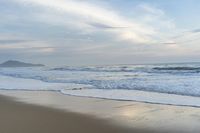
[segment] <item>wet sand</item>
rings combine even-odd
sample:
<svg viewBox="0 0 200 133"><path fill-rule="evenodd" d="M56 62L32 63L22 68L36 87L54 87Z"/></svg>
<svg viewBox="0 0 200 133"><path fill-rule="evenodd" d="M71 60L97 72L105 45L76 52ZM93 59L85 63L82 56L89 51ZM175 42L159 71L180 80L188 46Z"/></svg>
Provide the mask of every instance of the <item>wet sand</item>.
<svg viewBox="0 0 200 133"><path fill-rule="evenodd" d="M200 133L200 109L192 107L183 107L167 105L162 105L152 104L130 101L121 101L90 98L86 98L63 95L57 92L39 91L4 91L0 90L0 133L71 133Z"/></svg>
<svg viewBox="0 0 200 133"><path fill-rule="evenodd" d="M3 96L0 96L0 132L3 133L136 133L151 132L149 131L145 131L134 129L130 129L118 126L110 123L104 120L99 119L86 115L81 115L81 114L63 111L40 106L24 104L25 103L16 102L7 97Z"/></svg>

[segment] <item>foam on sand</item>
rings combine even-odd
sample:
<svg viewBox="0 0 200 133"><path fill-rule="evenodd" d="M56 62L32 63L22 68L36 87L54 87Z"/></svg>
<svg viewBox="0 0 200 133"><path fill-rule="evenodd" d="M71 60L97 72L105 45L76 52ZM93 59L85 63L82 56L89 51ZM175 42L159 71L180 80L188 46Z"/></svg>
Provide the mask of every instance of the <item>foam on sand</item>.
<svg viewBox="0 0 200 133"><path fill-rule="evenodd" d="M200 107L200 98L198 97L187 96L171 94L161 93L143 91L133 90L113 89L97 89L91 88L93 89L86 89L92 87L89 85L78 84L68 83L54 83L44 82L39 80L29 79L15 78L7 76L0 76L0 89L11 90L21 90L34 91L39 90L54 91L58 91L64 94L69 95L77 96L90 97L98 98L111 99L117 100L134 101L146 102L150 103L165 104L175 105L188 106Z"/></svg>
<svg viewBox="0 0 200 133"><path fill-rule="evenodd" d="M84 87L84 85L75 84L71 83L52 83L44 82L39 80L29 79L15 78L7 76L0 76L0 89L11 90L27 90L31 91L40 90L57 91L68 89ZM86 84L85 87L87 87Z"/></svg>
<svg viewBox="0 0 200 133"><path fill-rule="evenodd" d="M62 90L61 92L64 94L78 96L90 97L101 98L118 100L133 101L137 101L150 103L163 104L172 105L187 106L200 107L200 98L198 97L187 96L171 94L162 93L150 92L134 90L127 90L111 89L107 90L97 89L84 89L80 90Z"/></svg>

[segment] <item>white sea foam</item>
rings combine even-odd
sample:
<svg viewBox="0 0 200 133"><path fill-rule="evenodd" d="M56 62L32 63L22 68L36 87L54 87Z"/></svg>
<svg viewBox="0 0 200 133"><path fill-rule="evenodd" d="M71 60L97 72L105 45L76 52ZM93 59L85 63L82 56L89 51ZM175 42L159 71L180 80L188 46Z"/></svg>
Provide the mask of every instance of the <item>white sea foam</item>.
<svg viewBox="0 0 200 133"><path fill-rule="evenodd" d="M15 90L28 90L32 91L37 90L41 90L58 91L67 89L78 88L85 88L85 87L89 88L91 86L87 85L83 85L70 83L51 83L40 81L41 80L27 79L16 78L5 76L0 76L0 89Z"/></svg>
<svg viewBox="0 0 200 133"><path fill-rule="evenodd" d="M150 103L174 105L187 106L200 107L200 97L196 97L179 95L162 93L150 92L141 91L133 90L119 90L115 89L111 90L93 89L84 89L82 90L62 90L61 92L64 94L76 96L91 97L109 99L118 100L135 101L146 102Z"/></svg>
<svg viewBox="0 0 200 133"><path fill-rule="evenodd" d="M101 98L111 99L118 100L132 100L136 101L153 103L164 104L180 105L187 106L191 106L200 107L200 97L195 97L178 95L161 93L149 92L135 90L111 89L86 89L92 87L88 85L87 85L68 83L50 83L32 79L24 79L16 78L5 76L0 76L0 88L2 89L15 90L26 90L33 91L38 90L59 91L64 94L78 96L90 97Z"/></svg>

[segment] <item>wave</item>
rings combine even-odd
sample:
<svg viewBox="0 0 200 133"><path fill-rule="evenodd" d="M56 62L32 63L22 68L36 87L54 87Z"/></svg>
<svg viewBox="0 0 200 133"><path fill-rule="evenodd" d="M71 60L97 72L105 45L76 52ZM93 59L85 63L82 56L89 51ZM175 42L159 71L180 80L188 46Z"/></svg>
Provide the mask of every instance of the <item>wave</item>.
<svg viewBox="0 0 200 133"><path fill-rule="evenodd" d="M107 67L103 66L105 67L60 67L51 69L49 70L62 71L81 71L96 72L134 72L138 70L136 69L140 69L142 68L138 68L127 66L120 66L116 67L110 66L111 67L105 66Z"/></svg>
<svg viewBox="0 0 200 133"><path fill-rule="evenodd" d="M109 90L115 89L120 90L137 90L150 92L154 92L171 94L182 95L195 96L199 97L200 95L200 90L199 88L200 84L200 80L198 76L194 77L191 78L186 75L187 76L182 76L181 78L176 76L152 76L148 77L148 76L129 78L129 77L125 79L124 78L120 79L110 79L104 78L106 79L100 79L95 77L89 78L87 79L86 75L81 76L77 75L77 79L69 78L60 79L59 75L52 77L50 76L52 75L37 75L37 76L33 74L28 75L24 74L25 75L15 74L2 74L5 76L16 78L37 80L49 83L73 84L81 85L80 86L81 89L82 87L81 86L91 86L89 87L94 89Z"/></svg>
<svg viewBox="0 0 200 133"><path fill-rule="evenodd" d="M192 73L197 70L193 68L200 68L200 67L196 66L173 66L175 65L167 66L163 65L143 66L133 66L131 65L123 66L108 66L86 67L62 67L50 69L49 68L45 69L27 69L23 68L17 69L0 69L0 75L9 76L9 77L26 79L30 79L39 80L44 82L51 83L77 84L82 86L87 85L85 86L90 86L94 89L109 90L115 89L120 90L137 90L151 92L157 92L162 93L182 95L195 96L200 96L200 78L198 73Z"/></svg>
<svg viewBox="0 0 200 133"><path fill-rule="evenodd" d="M152 69L157 70L172 70L181 71L185 71L192 70L190 71L197 70L198 70L199 73L200 71L200 67L155 67ZM196 71L196 72L197 72L198 71Z"/></svg>
<svg viewBox="0 0 200 133"><path fill-rule="evenodd" d="M200 107L200 99L199 97L195 97L178 95L162 93L151 92L134 90L114 89L95 89L88 85L76 84L72 84L66 83L68 84L58 83L48 83L36 80L30 79L23 79L4 76L0 76L0 82L1 80L0 86L0 90L13 90L18 91L16 90L22 91L20 90L27 91L52 91L61 92L62 94L69 95L85 97L90 97L106 99L120 100L127 101L137 101L150 103L159 104L177 105L184 106Z"/></svg>
<svg viewBox="0 0 200 133"><path fill-rule="evenodd" d="M45 91L58 91L70 89L79 88L91 88L91 86L89 85L80 84L68 83L55 83L45 82L38 80L32 79L16 78L8 76L0 76L0 89L3 90L21 90L36 91L40 91L38 90Z"/></svg>
<svg viewBox="0 0 200 133"><path fill-rule="evenodd" d="M52 71L71 71L88 72L118 72L116 73L120 72L135 73L139 72L140 73L164 73L173 74L180 73L178 74L185 73L200 73L200 67L186 66L171 66L167 67L159 66L158 67L152 66L138 66L140 67L132 66L121 66L115 67L111 66L113 67L63 67L53 68L49 70Z"/></svg>

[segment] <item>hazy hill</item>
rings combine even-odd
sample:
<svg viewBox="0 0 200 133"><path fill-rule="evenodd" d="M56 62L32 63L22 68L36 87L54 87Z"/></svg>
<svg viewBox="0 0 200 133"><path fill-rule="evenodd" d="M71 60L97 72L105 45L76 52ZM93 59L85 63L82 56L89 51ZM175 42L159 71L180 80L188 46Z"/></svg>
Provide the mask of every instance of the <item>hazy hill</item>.
<svg viewBox="0 0 200 133"><path fill-rule="evenodd" d="M5 62L1 64L0 63L0 67L40 67L45 65L42 64L36 64L26 63L18 61L12 60L10 60Z"/></svg>

